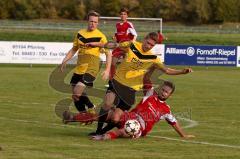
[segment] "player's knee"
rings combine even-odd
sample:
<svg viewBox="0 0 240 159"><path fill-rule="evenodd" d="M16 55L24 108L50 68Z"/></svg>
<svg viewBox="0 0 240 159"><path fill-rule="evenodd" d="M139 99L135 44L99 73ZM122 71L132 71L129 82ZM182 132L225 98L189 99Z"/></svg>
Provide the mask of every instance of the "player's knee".
<svg viewBox="0 0 240 159"><path fill-rule="evenodd" d="M76 87L80 87L85 88L86 86L84 83L80 82L79 82L74 86Z"/></svg>
<svg viewBox="0 0 240 159"><path fill-rule="evenodd" d="M74 102L79 101L80 97L80 96L74 94L73 93L72 98Z"/></svg>
<svg viewBox="0 0 240 159"><path fill-rule="evenodd" d="M112 122L116 124L119 123L120 119L120 118L119 114L114 114L112 117Z"/></svg>
<svg viewBox="0 0 240 159"><path fill-rule="evenodd" d="M108 101L106 101L104 105L105 110L106 109L110 109L113 105L114 104Z"/></svg>

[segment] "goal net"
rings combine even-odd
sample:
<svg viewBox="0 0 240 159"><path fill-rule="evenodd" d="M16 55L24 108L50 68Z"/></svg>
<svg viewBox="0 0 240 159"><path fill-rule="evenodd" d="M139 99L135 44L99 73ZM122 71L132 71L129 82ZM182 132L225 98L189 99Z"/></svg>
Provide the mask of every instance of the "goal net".
<svg viewBox="0 0 240 159"><path fill-rule="evenodd" d="M137 39L141 41L147 33L152 32L156 32L159 30L162 34L162 18L131 18L133 17L127 19L133 24L136 31L138 35ZM115 26L117 22L121 21L120 20L120 17L100 17L100 23L99 28L100 26L101 31L103 31L109 39L113 36L116 30Z"/></svg>

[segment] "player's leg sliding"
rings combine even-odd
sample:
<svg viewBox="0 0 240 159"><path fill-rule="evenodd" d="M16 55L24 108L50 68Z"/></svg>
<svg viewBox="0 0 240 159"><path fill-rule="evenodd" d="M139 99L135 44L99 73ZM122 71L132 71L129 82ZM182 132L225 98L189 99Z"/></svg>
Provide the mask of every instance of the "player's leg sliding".
<svg viewBox="0 0 240 159"><path fill-rule="evenodd" d="M92 123L93 121L97 121L98 119L98 117L96 115L88 113L89 112L80 112L75 114L70 112L71 111L65 111L63 114L63 123L68 124L66 123L73 122L78 122L88 124L88 123Z"/></svg>
<svg viewBox="0 0 240 159"><path fill-rule="evenodd" d="M84 96L85 94L79 97L78 96L78 101L76 95L73 95L74 104L76 108L76 109L80 112L75 114L68 111L65 111L63 114L63 123L66 124L70 122L78 122L87 123L91 123L96 120L96 117L95 106L92 104L87 96ZM86 105L89 106L91 107L87 110L86 109Z"/></svg>
<svg viewBox="0 0 240 159"><path fill-rule="evenodd" d="M117 124L113 122L109 122L103 129L102 127L101 133L103 134L109 131L118 126Z"/></svg>
<svg viewBox="0 0 240 159"><path fill-rule="evenodd" d="M121 109L117 108L116 108L113 113L112 113L110 122L108 122L108 124L102 129L102 133L104 133L108 132L108 131L113 129L113 128L121 126L119 124L120 118L123 112Z"/></svg>
<svg viewBox="0 0 240 159"><path fill-rule="evenodd" d="M94 132L89 133L89 136L98 135L104 134L104 132L102 130L104 123L107 121L109 110L104 110L106 109L102 108L101 107L98 118L97 130Z"/></svg>

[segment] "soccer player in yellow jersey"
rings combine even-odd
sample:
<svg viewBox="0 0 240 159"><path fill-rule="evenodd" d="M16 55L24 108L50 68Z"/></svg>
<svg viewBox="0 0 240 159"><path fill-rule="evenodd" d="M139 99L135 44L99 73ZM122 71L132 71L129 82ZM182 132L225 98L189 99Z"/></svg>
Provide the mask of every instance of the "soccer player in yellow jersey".
<svg viewBox="0 0 240 159"><path fill-rule="evenodd" d="M104 104L99 113L98 127L95 133L90 133L89 135L101 134L114 127L114 123L109 123L103 130L102 128L107 116L107 112L112 108L114 103L116 105L116 109L114 114L111 120L116 122L119 121L120 117L124 111L129 110L135 101L135 92L140 90L143 86L144 75L146 75L151 68L159 70L166 74L171 75L175 75L186 74L192 72L192 68L187 68L180 70L172 69L165 66L158 57L151 52L151 50L158 41L159 38L157 33L151 31L144 39L142 43L136 41L134 42L112 43L108 43L103 46L109 48L113 48L120 47L125 51L126 55L122 63L117 66L116 72L113 78L110 83L109 87L106 94Z"/></svg>
<svg viewBox="0 0 240 159"><path fill-rule="evenodd" d="M75 105L78 111L86 111L85 106L86 104L89 110L93 111L94 106L89 99L86 94L83 92L86 86L92 87L95 79L99 71L100 63L100 53L103 52L106 54L106 68L102 74L102 79L107 80L109 76L112 55L108 50L100 47L93 47L88 44L104 44L108 42L104 34L99 30L97 28L99 20L99 13L92 11L88 15L88 24L87 29L81 29L77 34L74 39L73 46L67 54L65 58L63 59L61 67L61 71L64 71L67 62L74 56L77 51L78 55L77 65L75 68L74 73L71 80L72 90L73 95L72 96Z"/></svg>

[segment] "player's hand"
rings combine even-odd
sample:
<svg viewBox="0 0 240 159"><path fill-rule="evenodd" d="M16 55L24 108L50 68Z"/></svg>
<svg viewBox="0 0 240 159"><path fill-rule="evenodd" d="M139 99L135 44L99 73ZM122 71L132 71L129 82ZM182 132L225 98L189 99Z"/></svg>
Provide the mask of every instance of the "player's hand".
<svg viewBox="0 0 240 159"><path fill-rule="evenodd" d="M66 67L66 63L62 63L60 69L61 72L64 72L64 70Z"/></svg>
<svg viewBox="0 0 240 159"><path fill-rule="evenodd" d="M184 135L183 138L188 139L195 138L195 136L194 135L186 134L188 135Z"/></svg>
<svg viewBox="0 0 240 159"><path fill-rule="evenodd" d="M105 70L102 74L102 78L105 82L108 78L109 80L109 73L110 75L109 71Z"/></svg>
<svg viewBox="0 0 240 159"><path fill-rule="evenodd" d="M192 68L185 68L182 70L183 74L187 74L193 72Z"/></svg>
<svg viewBox="0 0 240 159"><path fill-rule="evenodd" d="M115 43L117 40L115 36L113 36L112 39Z"/></svg>

